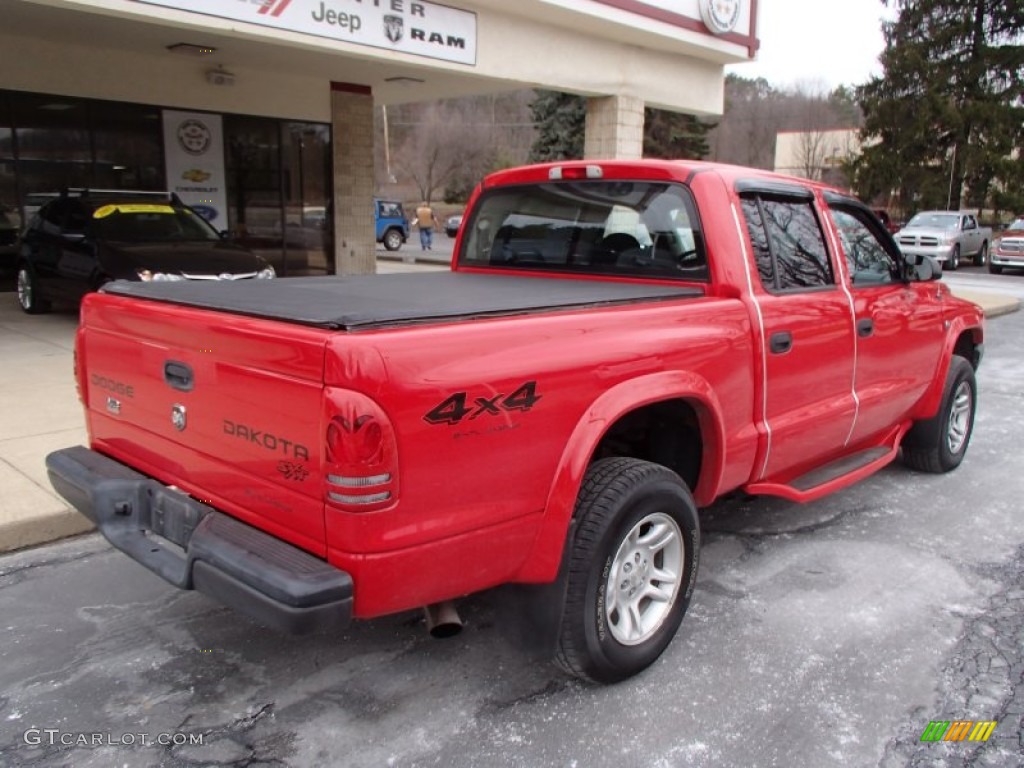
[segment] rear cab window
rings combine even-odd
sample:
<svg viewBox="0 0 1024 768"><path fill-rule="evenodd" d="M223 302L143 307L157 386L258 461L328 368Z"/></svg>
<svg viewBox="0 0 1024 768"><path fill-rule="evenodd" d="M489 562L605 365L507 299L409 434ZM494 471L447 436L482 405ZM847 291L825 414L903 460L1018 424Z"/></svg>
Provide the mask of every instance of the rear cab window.
<svg viewBox="0 0 1024 768"><path fill-rule="evenodd" d="M707 282L708 278L707 256L694 201L688 188L675 182L581 180L507 186L484 191L464 229L463 242L457 262L460 267L481 267L515 271L548 271L566 274L588 274Z"/></svg>

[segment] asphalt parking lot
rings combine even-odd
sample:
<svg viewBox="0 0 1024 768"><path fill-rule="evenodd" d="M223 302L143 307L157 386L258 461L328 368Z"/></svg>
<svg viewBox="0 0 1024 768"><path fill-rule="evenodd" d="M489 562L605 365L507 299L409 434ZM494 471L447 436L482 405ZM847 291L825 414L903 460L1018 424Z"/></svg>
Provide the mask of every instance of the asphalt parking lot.
<svg viewBox="0 0 1024 768"><path fill-rule="evenodd" d="M857 486L820 502L799 506L776 500L734 498L703 511L704 549L697 590L679 635L661 659L641 676L612 687L591 687L566 679L514 640L522 628L500 590L463 600L464 632L449 641L429 639L418 614L408 613L356 625L343 634L295 638L272 634L195 593L178 593L93 535L0 557L0 610L6 637L0 648L0 764L7 766L209 766L793 766L1023 766L1024 668L1024 524L1019 507L1024 488L1020 464L1024 315L1018 312L989 322L974 440L962 468L946 476L919 475L894 465ZM920 741L934 720L996 721L995 731L985 743ZM46 408L26 394L25 407Z"/></svg>

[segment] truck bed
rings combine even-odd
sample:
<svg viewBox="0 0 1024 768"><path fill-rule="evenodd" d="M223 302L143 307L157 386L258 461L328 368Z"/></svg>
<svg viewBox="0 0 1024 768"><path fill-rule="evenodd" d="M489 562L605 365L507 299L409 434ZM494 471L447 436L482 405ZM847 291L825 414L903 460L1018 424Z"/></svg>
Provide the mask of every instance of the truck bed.
<svg viewBox="0 0 1024 768"><path fill-rule="evenodd" d="M207 282L143 282L115 281L102 289L108 293L335 330L362 330L472 318L532 313L702 296L702 289L691 287L586 280L521 277L440 272L425 274L307 277L258 280Z"/></svg>

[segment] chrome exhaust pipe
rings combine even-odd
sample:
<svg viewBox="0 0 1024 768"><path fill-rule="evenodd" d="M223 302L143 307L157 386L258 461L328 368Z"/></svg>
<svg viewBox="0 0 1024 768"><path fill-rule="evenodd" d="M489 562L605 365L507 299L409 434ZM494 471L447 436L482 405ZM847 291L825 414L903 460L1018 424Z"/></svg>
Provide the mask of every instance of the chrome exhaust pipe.
<svg viewBox="0 0 1024 768"><path fill-rule="evenodd" d="M427 629L430 635L435 638L448 638L456 635L461 631L463 624L453 601L449 600L425 606L424 611Z"/></svg>

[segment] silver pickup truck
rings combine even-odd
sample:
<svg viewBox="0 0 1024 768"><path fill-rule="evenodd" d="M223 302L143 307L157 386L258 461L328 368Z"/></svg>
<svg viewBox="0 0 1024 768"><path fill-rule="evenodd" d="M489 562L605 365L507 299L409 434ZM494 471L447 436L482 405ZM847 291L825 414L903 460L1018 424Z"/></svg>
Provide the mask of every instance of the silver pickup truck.
<svg viewBox="0 0 1024 768"><path fill-rule="evenodd" d="M983 265L987 262L992 233L991 228L979 226L975 214L964 211L924 211L918 213L894 236L902 252L908 255L925 255L933 257L949 270L957 270L962 258L970 256L976 265Z"/></svg>

